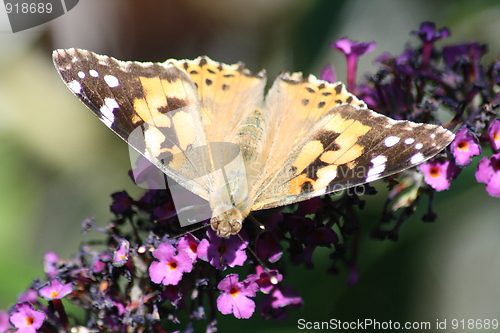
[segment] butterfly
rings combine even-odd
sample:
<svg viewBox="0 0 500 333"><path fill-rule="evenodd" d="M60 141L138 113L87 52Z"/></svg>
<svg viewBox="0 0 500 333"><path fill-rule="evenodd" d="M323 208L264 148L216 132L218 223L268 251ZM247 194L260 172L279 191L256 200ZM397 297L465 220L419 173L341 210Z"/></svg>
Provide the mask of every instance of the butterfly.
<svg viewBox="0 0 500 333"><path fill-rule="evenodd" d="M54 50L53 61L67 87L107 126L160 169L163 173L188 190L209 202L212 213L210 220L211 226L218 236L227 238L240 232L244 219L253 211L288 205L379 179L413 167L435 156L454 139L453 133L440 126L395 120L368 109L365 103L347 91L341 82L331 83L297 73L281 73L265 95L266 72L251 73L242 63L226 64L214 61L205 56L190 60L170 59L162 63L126 62L84 50L73 48Z"/></svg>

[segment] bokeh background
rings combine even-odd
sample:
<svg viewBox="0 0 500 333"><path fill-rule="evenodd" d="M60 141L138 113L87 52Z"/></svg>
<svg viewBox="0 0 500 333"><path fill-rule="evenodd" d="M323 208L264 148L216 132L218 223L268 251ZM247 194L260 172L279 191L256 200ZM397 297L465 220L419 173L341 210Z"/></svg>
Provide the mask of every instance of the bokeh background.
<svg viewBox="0 0 500 333"><path fill-rule="evenodd" d="M16 34L8 33L7 16L0 18L0 70L0 309L7 309L34 278L43 274L41 263L45 251L53 250L65 258L76 252L83 238L80 233L81 220L94 215L101 226L111 218L109 194L123 189L136 196L142 192L128 178L129 163L127 146L86 109L64 86L51 62L51 50L56 48L81 47L124 60L162 61L168 58L192 58L204 54L216 60L231 63L243 60L253 72L266 67L270 81L282 70L317 74L326 63L333 64L340 80L345 80L345 64L342 56L329 48L329 43L344 36L360 41L376 41L377 49L361 59L359 73L375 72L373 60L384 52L400 54L407 43L417 44L418 40L408 34L418 29L422 21L435 21L438 27L450 27L453 36L444 42L478 41L489 44L489 52L484 59L486 63L500 55L500 5L499 1L415 0L342 1L338 0L190 0L176 1L82 0L72 11L47 24ZM448 192L436 194L435 205L439 220L432 224L421 223L422 209L404 225L398 242L371 240L368 232L379 221L384 195L370 197L362 214L363 238L359 255L361 279L355 287L347 287L345 271L336 277L325 273L329 265L328 250L319 250L314 254L314 270L289 266L284 282L294 287L305 301L305 309L292 311L287 321L279 323L262 320L257 312L251 320L237 320L232 315L219 317L220 332L298 332L297 320L314 321L372 319L380 321L428 321L447 320L450 331L452 319L500 319L500 200L489 197L483 185L475 183L474 172L477 156L474 164L459 176ZM383 182L376 188L383 193Z"/></svg>

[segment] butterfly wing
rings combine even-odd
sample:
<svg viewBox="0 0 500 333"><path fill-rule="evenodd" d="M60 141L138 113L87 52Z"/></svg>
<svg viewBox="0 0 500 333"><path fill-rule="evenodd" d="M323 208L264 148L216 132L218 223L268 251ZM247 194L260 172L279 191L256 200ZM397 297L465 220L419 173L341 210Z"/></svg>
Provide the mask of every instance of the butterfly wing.
<svg viewBox="0 0 500 333"><path fill-rule="evenodd" d="M266 176L278 170L289 157L291 151L297 144L310 130L313 125L328 111L344 103L349 103L355 105L365 106L365 104L347 92L341 83L331 84L318 80L312 75L306 78L302 77L301 73L284 73L277 78L266 97L264 112L268 118L267 132L262 136L268 141L267 150L262 156L266 159L260 162L264 169L263 174Z"/></svg>
<svg viewBox="0 0 500 333"><path fill-rule="evenodd" d="M186 71L197 88L207 138L213 142L235 142L239 125L253 110L262 108L264 89L266 82L265 71L253 74L245 67L243 63L239 63L230 65L214 61L204 56L193 60L170 60L166 62Z"/></svg>
<svg viewBox="0 0 500 333"><path fill-rule="evenodd" d="M224 170L226 175L215 177L214 193L210 197L210 203L216 214L227 210L234 205L239 206L250 206L248 194L252 187L253 179L257 178L260 172L251 167L254 160L261 156L265 143L261 138L262 130L259 126L265 124L261 122L264 90L266 82L265 72L252 73L240 63L230 65L216 62L206 57L200 57L192 61L182 60L169 60L168 62L186 71L197 87L205 130L209 141L222 144L214 144L211 153L214 160L223 162L218 164L217 173L220 174L220 170Z"/></svg>
<svg viewBox="0 0 500 333"><path fill-rule="evenodd" d="M303 79L296 74L292 74L296 77L285 75L277 79L267 98L265 110L279 118L282 111L281 103L290 107L287 126L302 134L296 138L288 137L288 155L279 156L271 151L269 158L274 169L266 167L259 190L256 194L252 210L264 209L298 202L317 196L379 179L401 171L421 163L437 154L453 140L454 134L440 126L402 121L397 121L367 109L364 104L345 91L343 85L326 83L311 77ZM285 140L288 134L279 132L273 140L277 145ZM303 126L301 119L308 124ZM296 91L293 96L289 91Z"/></svg>
<svg viewBox="0 0 500 333"><path fill-rule="evenodd" d="M77 49L55 50L53 56L54 63L66 85L102 122L164 172L178 183L204 199L208 199L211 180L206 177L213 168L207 149L203 149L207 144L196 87L186 72L169 63L144 63L119 61L111 57L98 55L89 51Z"/></svg>

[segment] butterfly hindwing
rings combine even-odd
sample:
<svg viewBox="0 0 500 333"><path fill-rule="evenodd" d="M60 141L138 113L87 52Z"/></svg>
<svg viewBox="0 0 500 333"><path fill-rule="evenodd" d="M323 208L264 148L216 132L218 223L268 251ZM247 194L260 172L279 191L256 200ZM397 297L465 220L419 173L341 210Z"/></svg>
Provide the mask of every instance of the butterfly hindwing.
<svg viewBox="0 0 500 333"><path fill-rule="evenodd" d="M266 116L261 111L264 98L264 90L266 79L264 70L253 75L242 63L230 65L214 61L205 56L190 60L175 60L171 59L166 62L186 71L197 88L203 122L204 130L210 142L223 143L213 145L210 152L214 161L224 161L228 163L224 166L218 165L215 170L224 170L228 173L225 177L214 176L209 200L214 211L219 211L221 206L226 207L231 200L235 204L251 200L249 193L253 183L252 179L259 177L258 169L252 167L254 163L262 154L265 144L262 135L263 130L262 126L271 125L267 122L263 122L261 118ZM234 146L239 150L238 158L234 159ZM228 197L225 192L228 187L233 198Z"/></svg>
<svg viewBox="0 0 500 333"><path fill-rule="evenodd" d="M199 57L193 60L178 60L170 59L166 63L174 65L185 70L197 88L204 125L207 137L214 142L234 142L238 125L254 110L262 107L266 78L264 70L254 75L241 63L230 65L214 61L207 57Z"/></svg>

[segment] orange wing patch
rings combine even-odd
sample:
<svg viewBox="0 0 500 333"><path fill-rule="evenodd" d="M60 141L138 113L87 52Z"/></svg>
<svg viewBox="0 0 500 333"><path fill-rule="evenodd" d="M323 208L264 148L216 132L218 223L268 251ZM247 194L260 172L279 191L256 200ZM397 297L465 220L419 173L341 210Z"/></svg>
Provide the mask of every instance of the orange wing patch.
<svg viewBox="0 0 500 333"><path fill-rule="evenodd" d="M243 63L239 63L230 65L214 61L207 57L198 57L197 59L191 60L169 60L166 62L186 71L197 88L204 124L206 128L207 134L213 141L221 141L229 138L222 138L220 128L232 129L244 119L253 109L262 107L264 84L265 86L265 71L254 74L247 69Z"/></svg>
<svg viewBox="0 0 500 333"><path fill-rule="evenodd" d="M359 106L365 108L366 104L347 92L343 84L339 83L333 84L328 84L311 75L303 78L301 73L284 73L281 77L281 87L288 96L298 96L299 100L295 101L297 106L294 110L294 116L300 119L307 119L315 121L329 110L341 104L349 104Z"/></svg>

